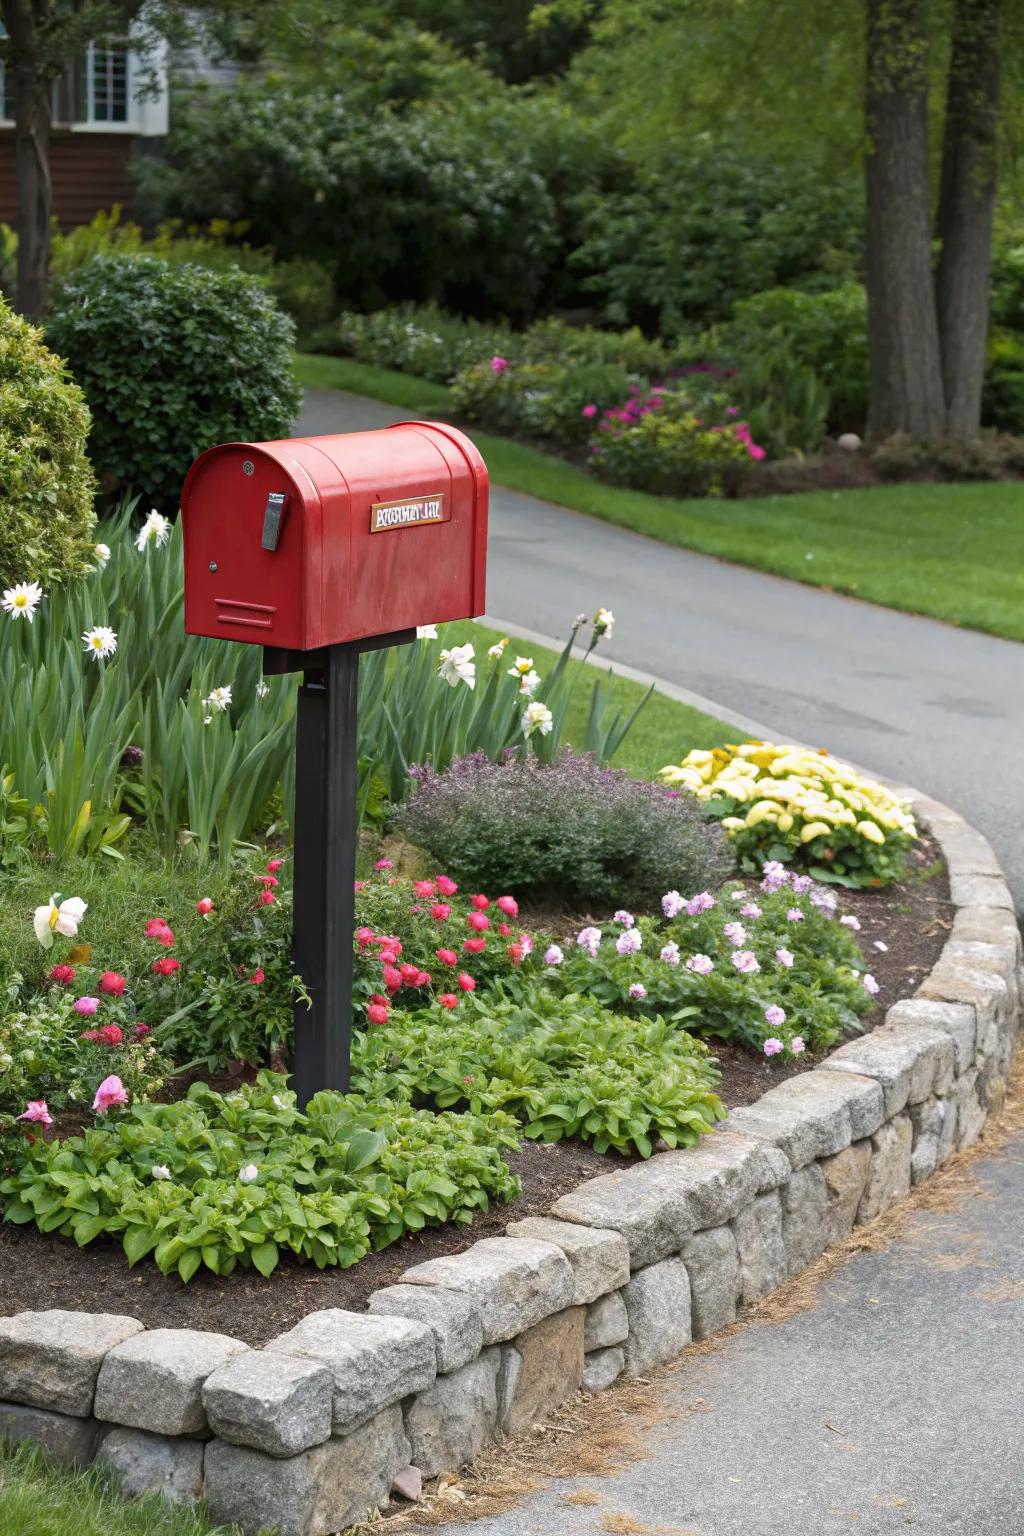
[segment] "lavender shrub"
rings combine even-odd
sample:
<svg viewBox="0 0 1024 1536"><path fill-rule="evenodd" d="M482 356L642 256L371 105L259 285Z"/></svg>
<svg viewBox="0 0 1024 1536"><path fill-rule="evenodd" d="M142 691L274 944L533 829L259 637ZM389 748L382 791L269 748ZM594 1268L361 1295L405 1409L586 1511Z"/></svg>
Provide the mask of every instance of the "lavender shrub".
<svg viewBox="0 0 1024 1536"><path fill-rule="evenodd" d="M577 755L568 748L549 766L532 756L493 763L482 753L456 758L441 775L428 766L411 769L417 790L397 813L396 825L411 841L427 850L450 875L479 889L509 891L523 897L560 902L572 910L653 903L668 889L697 889L717 883L734 868L718 826L704 819L691 797L674 794L662 785L630 778L623 771L601 767L590 755Z"/></svg>

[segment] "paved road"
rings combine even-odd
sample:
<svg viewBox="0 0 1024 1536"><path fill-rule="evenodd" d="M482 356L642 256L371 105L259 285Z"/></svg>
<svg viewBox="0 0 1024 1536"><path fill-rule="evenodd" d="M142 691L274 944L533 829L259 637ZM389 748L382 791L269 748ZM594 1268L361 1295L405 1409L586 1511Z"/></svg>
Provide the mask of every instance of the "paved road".
<svg viewBox="0 0 1024 1536"><path fill-rule="evenodd" d="M813 1308L784 1323L747 1326L706 1357L684 1362L666 1390L666 1409L683 1411L652 1434L649 1458L611 1477L554 1482L517 1509L472 1525L473 1536L596 1536L614 1530L669 1536L881 1536L1018 1536L1024 1529L1024 1483L1020 1456L1024 1435L1024 1253L1013 1229L1020 1226L1023 1137L998 1158L977 1166L985 1195L965 1201L959 1211L911 1216L898 1242L885 1251L857 1256L825 1283ZM569 1506L564 1497L581 1488L600 1495L599 1505Z"/></svg>
<svg viewBox="0 0 1024 1536"><path fill-rule="evenodd" d="M667 546L504 488L493 493L488 598L489 613L549 635L564 635L574 612L608 605L619 620L608 655L695 691L741 714L770 722L779 733L821 745L930 793L967 814L993 842L1004 864L1020 910L1024 910L1024 839L1020 835L1024 789L1024 646L840 597ZM309 433L379 427L403 416L387 405L329 391L309 391L299 427Z"/></svg>

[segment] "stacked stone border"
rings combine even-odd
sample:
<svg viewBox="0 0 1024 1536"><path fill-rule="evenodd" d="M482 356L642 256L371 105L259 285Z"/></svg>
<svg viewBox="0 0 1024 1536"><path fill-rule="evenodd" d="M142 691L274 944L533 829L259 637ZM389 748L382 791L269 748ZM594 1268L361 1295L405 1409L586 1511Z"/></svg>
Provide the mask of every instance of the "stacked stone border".
<svg viewBox="0 0 1024 1536"><path fill-rule="evenodd" d="M840 1046L821 1067L778 1084L688 1150L657 1153L650 1161L591 1179L557 1201L548 1217L511 1222L504 1237L480 1240L463 1253L422 1262L371 1297L366 1314L333 1309L314 1312L259 1351L221 1334L181 1329L146 1329L131 1317L61 1311L25 1312L0 1321L0 1434L39 1442L62 1462L106 1464L129 1495L156 1490L179 1502L205 1498L214 1521L236 1522L248 1536L270 1526L282 1536L327 1536L363 1519L387 1501L393 1484L414 1493L419 1480L466 1466L490 1441L525 1430L579 1390L603 1391L621 1376L642 1376L718 1330L932 1174L951 1154L972 1144L1002 1101L1020 1019L1022 945L1009 889L987 841L953 811L908 790L947 858L955 920L940 959L914 998L895 1003L874 1033Z"/></svg>

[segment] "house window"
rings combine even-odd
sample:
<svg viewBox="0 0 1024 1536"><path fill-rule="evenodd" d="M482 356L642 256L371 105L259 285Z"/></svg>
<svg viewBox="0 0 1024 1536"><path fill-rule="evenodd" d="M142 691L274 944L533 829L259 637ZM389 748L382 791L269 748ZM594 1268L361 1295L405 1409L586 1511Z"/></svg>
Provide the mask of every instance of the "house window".
<svg viewBox="0 0 1024 1536"><path fill-rule="evenodd" d="M80 102L80 121L86 124L112 123L127 123L129 114L129 75L128 52L127 47L107 47L90 44L85 58L83 89Z"/></svg>

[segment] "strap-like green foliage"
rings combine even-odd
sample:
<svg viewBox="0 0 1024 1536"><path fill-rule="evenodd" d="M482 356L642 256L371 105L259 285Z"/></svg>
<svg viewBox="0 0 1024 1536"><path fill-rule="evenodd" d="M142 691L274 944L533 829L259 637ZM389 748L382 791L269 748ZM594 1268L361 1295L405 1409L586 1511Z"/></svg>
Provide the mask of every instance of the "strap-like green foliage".
<svg viewBox="0 0 1024 1536"><path fill-rule="evenodd" d="M502 1151L518 1147L515 1124L507 1115L434 1114L392 1102L377 1106L356 1095L320 1092L301 1114L282 1077L264 1072L256 1083L224 1096L199 1083L178 1104L140 1104L63 1143L38 1141L21 1153L19 1168L0 1183L5 1219L73 1237L81 1247L102 1234L118 1235L131 1264L151 1253L160 1270L188 1281L201 1266L226 1276L240 1263L269 1276L284 1249L320 1267L352 1265L372 1248L384 1248L408 1232L449 1221L465 1226L493 1200L514 1199L521 1187L502 1159ZM238 1178L251 1165L257 1172L251 1183Z"/></svg>
<svg viewBox="0 0 1024 1536"><path fill-rule="evenodd" d="M63 363L43 345L41 333L12 311L0 296L0 589L33 580L45 586L83 576L92 557L94 476L85 452L91 419L81 390L69 379Z"/></svg>
<svg viewBox="0 0 1024 1536"><path fill-rule="evenodd" d="M486 997L463 997L456 1014L445 1014L439 1004L419 1015L396 1015L393 1022L360 1035L353 1045L353 1081L361 1091L405 1096L418 1103L426 1098L440 1109L467 1103L473 1115L505 1110L521 1121L528 1137L554 1142L574 1136L592 1142L598 1151L616 1150L649 1156L659 1139L672 1147L693 1145L726 1113L714 1090L720 1076L705 1044L662 1019L640 1020L606 1010L590 998L575 994L558 998L541 984L517 991L516 1001L491 991Z"/></svg>

